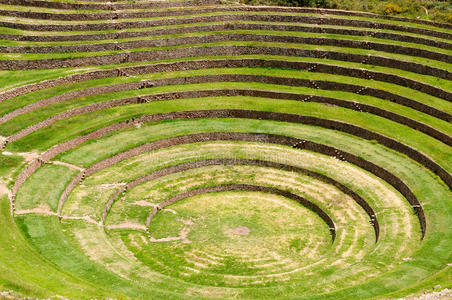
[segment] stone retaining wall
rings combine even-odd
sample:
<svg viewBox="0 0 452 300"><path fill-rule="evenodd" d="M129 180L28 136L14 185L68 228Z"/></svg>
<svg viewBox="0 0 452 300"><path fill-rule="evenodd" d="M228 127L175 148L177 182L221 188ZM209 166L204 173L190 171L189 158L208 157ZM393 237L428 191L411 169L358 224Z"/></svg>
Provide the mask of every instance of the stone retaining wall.
<svg viewBox="0 0 452 300"><path fill-rule="evenodd" d="M326 17L312 16L302 15L252 14L252 12L260 12L264 11L271 12L278 12L274 8L262 7L258 8L242 7L221 7L216 10L225 14L209 16L197 16L181 18L164 18L152 20L144 20L96 23L92 24L32 24L2 21L0 26L10 28L37 31L86 31L115 30L161 26L191 24L213 22L244 21L254 21L280 23L287 23L323 25L331 25L390 30L418 34L452 40L452 34L446 32L404 25L399 25L372 21L348 19L334 18L330 16ZM233 11L248 12L250 14L228 14L228 12L235 12ZM189 10L194 14L197 10ZM169 16L165 13L165 17Z"/></svg>
<svg viewBox="0 0 452 300"><path fill-rule="evenodd" d="M319 37L305 37L252 34L218 34L208 34L204 36L184 37L144 40L139 40L133 41L78 45L44 46L0 46L0 53L42 53L65 52L97 52L157 47L183 45L232 41L248 41L296 44L302 44L364 49L400 54L404 55L420 57L436 60L448 63L452 63L452 56L445 54L417 48L373 42Z"/></svg>
<svg viewBox="0 0 452 300"><path fill-rule="evenodd" d="M230 59L226 60L218 59L185 61L166 63L159 63L147 65L109 70L90 71L82 74L78 74L52 80L43 81L38 83L27 85L4 92L0 94L0 102L5 101L14 97L42 89L53 87L57 85L109 77L124 76L125 74L134 75L141 75L151 73L198 69L218 68L251 67L280 68L300 70L306 70L314 72L333 74L367 79L371 78L375 80L392 83L426 93L452 102L452 94L432 86L396 75L384 73L318 63L302 62L296 62L276 60L265 60L244 58L246 59ZM450 121L451 116L444 112L408 98L384 91L367 87L363 89L359 86L360 93L392 101L418 110L444 120ZM41 101L49 101L52 103L62 101L71 97L62 95L50 100L45 99ZM353 93L358 86L341 84L340 88ZM85 96L84 92L75 91L77 97ZM328 89L326 81L322 88ZM339 86L340 83L333 83ZM316 81L318 85L321 81Z"/></svg>
<svg viewBox="0 0 452 300"><path fill-rule="evenodd" d="M388 171L364 159L336 148L300 139L276 135L266 134L240 133L213 132L215 133L201 133L175 137L141 145L106 159L91 166L87 170L87 176L128 158L151 151L176 145L220 140L247 141L279 144L289 146L300 149L304 149L336 157L354 164L370 172L386 181L396 188L409 202L417 213L420 223L423 236L425 232L426 225L424 212L418 200L409 188L404 182ZM214 111L218 116L226 114L221 111ZM260 113L253 111L241 111L249 114ZM195 118L193 114L187 118ZM206 110L201 112L194 112L203 114ZM231 110L228 114L231 115ZM251 117L256 119L256 116Z"/></svg>
<svg viewBox="0 0 452 300"><path fill-rule="evenodd" d="M283 113L278 113L242 110L211 110L209 111L201 111L179 112L145 116L138 118L132 122L121 122L102 128L83 136L78 137L53 147L41 155L40 161L31 163L36 167L27 167L19 176L15 183L12 200L22 184L40 165L42 161L47 161L55 156L91 139L97 138L119 129L133 126L134 122L147 122L185 118L191 119L198 118L243 118L271 120L305 124L320 126L325 128L342 131L368 140L375 140L383 145L406 155L437 174L452 190L452 175L448 173L440 166L425 155L395 140L359 127L337 121ZM424 236L426 225L424 212L418 200L406 184L390 172L360 157L332 147L308 141L290 137L262 134L238 133L201 133L185 136L181 136L145 144L110 157L87 168L85 175L90 175L99 170L129 157L153 150L181 143L190 143L217 140L236 140L240 137L244 140L249 140L251 136L253 142L276 143L290 146L300 149L305 149L333 156L347 161L365 169L383 179L395 187L409 202L417 213Z"/></svg>
<svg viewBox="0 0 452 300"><path fill-rule="evenodd" d="M213 31L236 30L258 30L281 31L290 31L316 33L348 35L357 36L370 36L374 38L421 44L444 49L452 49L452 43L415 36L401 34L397 33L373 31L356 29L333 28L329 27L293 25L271 24L239 23L227 23L223 24L205 25L180 27L172 28L135 31L119 32L96 34L58 35L26 35L0 34L0 39L7 40L21 41L42 42L75 41L84 41L118 39L145 37L175 34L193 33Z"/></svg>
<svg viewBox="0 0 452 300"><path fill-rule="evenodd" d="M39 7L57 9L86 10L109 10L134 9L147 9L168 8L172 8L192 6L213 5L221 4L219 0L199 0L171 1L155 1L132 3L79 3L63 2L51 1L29 0L0 0L1 4L17 5L24 6ZM76 14L69 14L76 17L72 20L77 19ZM115 2L121 0L111 0L108 2ZM80 14L84 16L84 13Z"/></svg>
<svg viewBox="0 0 452 300"><path fill-rule="evenodd" d="M225 90L210 90L188 91L146 95L112 100L93 104L69 110L50 117L40 122L34 124L12 135L7 138L8 143L13 142L49 125L57 121L69 118L77 115L115 107L119 106L163 100L171 100L185 98L214 97L223 96L246 96L300 101L305 102L315 102L334 105L362 112L367 112L393 121L407 126L431 136L452 147L452 137L430 126L398 114L370 105L322 96L318 96L294 93L289 93L255 90L227 89ZM183 84L226 81L253 82L263 82L271 84L298 86L312 86L319 88L315 81L300 79L294 79L279 77L272 77L249 75L223 75L201 76L189 78L176 78L164 79L155 81L155 85L160 86L166 86L172 84ZM335 86L333 81L329 86L334 90L340 90L341 85ZM136 89L136 83L131 83ZM126 84L121 84L122 89Z"/></svg>
<svg viewBox="0 0 452 300"><path fill-rule="evenodd" d="M140 184L163 176L193 169L209 166L224 165L224 166L235 165L258 166L265 167L294 172L312 177L318 180L334 186L353 199L357 204L361 206L368 215L375 232L376 237L376 241L378 241L379 235L379 224L374 211L370 205L359 195L349 188L334 179L319 173L306 169L302 168L270 161L247 159L207 159L205 160L199 160L191 162L179 164L155 171L140 177L126 184L126 186L119 189L110 197L104 209L102 219L102 223L104 222L107 214L110 211L111 207L121 193Z"/></svg>
<svg viewBox="0 0 452 300"><path fill-rule="evenodd" d="M81 90L77 90L64 93L31 103L23 107L17 109L9 113L4 114L0 118L0 124L4 123L18 116L52 104L53 104L76 98L102 94L114 92L124 91L136 89L142 86L142 82L134 82L130 83L126 83L111 85L107 85L89 88Z"/></svg>
<svg viewBox="0 0 452 300"><path fill-rule="evenodd" d="M283 190L271 187L245 184L227 184L223 185L204 187L192 190L177 195L160 204L157 209L157 211L176 202L183 199L197 195L214 192L237 191L251 191L267 193L278 195L295 201L314 212L328 225L332 238L332 242L334 242L336 235L336 227L333 221L328 214L315 204L296 194ZM146 227L149 227L151 221L156 212L155 208L146 219Z"/></svg>
<svg viewBox="0 0 452 300"><path fill-rule="evenodd" d="M104 14L111 19L118 15L122 9L166 8L177 7L218 5L222 1L214 0L188 1L172 1L150 2L126 3L109 3L105 4L99 3L81 3L53 2L34 0L35 1L17 0L0 0L0 3L25 6L40 7L63 9L73 9L88 10L92 9L99 10L110 10L115 11L115 14ZM260 11L288 13L304 13L326 15L351 16L400 21L409 23L422 24L434 27L452 29L452 25L445 23L437 23L429 21L379 15L371 13L351 11L330 9L298 7L246 6L243 5L239 6L223 6L222 9L230 11L245 11L252 12ZM73 18L68 20L77 20L77 18L84 13L74 15L70 14ZM138 15L138 17L146 17L146 15ZM109 2L114 2L118 0L113 0ZM94 15L97 13L87 14Z"/></svg>
<svg viewBox="0 0 452 300"><path fill-rule="evenodd" d="M377 56L345 53L341 52L314 50L308 50L280 47L246 46L207 46L198 46L179 48L167 50L141 51L98 56L57 59L27 60L0 60L0 69L6 70L29 69L40 69L87 66L94 65L106 65L122 63L137 62L192 57L214 56L223 55L229 56L242 55L268 55L298 57L308 57L320 59L327 59L368 64L372 65L399 69L425 75L428 75L448 80L452 80L452 73L447 70L439 69L422 64Z"/></svg>

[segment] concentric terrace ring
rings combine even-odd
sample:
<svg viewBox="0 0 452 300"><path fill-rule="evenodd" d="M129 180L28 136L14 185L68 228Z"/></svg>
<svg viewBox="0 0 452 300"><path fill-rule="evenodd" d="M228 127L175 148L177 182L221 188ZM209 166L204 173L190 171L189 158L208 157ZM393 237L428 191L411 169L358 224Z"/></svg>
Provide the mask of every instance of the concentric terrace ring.
<svg viewBox="0 0 452 300"><path fill-rule="evenodd" d="M97 1L0 0L0 269L0 295L22 298L113 299L289 299L342 299L395 298L451 287L452 209L452 25L337 10L223 4L216 1L149 1L101 3Z"/></svg>

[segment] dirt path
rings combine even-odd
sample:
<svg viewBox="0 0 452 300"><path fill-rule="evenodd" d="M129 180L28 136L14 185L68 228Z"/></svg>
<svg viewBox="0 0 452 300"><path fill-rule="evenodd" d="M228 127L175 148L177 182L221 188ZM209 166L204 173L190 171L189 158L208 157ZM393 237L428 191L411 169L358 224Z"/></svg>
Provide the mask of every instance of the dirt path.
<svg viewBox="0 0 452 300"><path fill-rule="evenodd" d="M2 154L5 155L16 155L24 157L27 162L33 161L39 157L39 153L37 151L27 152L15 152L3 151ZM1 139L0 137L0 141L1 143Z"/></svg>
<svg viewBox="0 0 452 300"><path fill-rule="evenodd" d="M146 230L146 226L135 223L129 222L124 222L124 223L113 225L109 225L105 227L108 229L127 229L142 230Z"/></svg>
<svg viewBox="0 0 452 300"><path fill-rule="evenodd" d="M74 169L81 171L82 171L85 169L81 167L76 165L60 161L52 161L50 162L56 165L60 165L65 166L69 168Z"/></svg>
<svg viewBox="0 0 452 300"><path fill-rule="evenodd" d="M17 210L15 211L15 215L34 214L47 215L45 216L55 215L56 217L57 213L55 212L54 212L47 208L43 208L39 207L37 208L21 210Z"/></svg>
<svg viewBox="0 0 452 300"><path fill-rule="evenodd" d="M57 216L59 215L55 212L50 210L50 208L46 207L38 207L38 208L19 210L15 210L15 215L36 214L46 216ZM81 220L99 226L104 226L101 224L102 223L95 220L90 216L60 216L61 219L66 220Z"/></svg>

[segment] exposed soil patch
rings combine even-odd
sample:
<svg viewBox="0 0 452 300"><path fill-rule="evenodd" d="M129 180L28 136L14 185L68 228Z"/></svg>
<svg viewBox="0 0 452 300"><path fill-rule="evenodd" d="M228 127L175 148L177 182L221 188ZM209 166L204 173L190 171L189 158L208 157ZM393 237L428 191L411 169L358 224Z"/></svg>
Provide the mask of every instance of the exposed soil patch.
<svg viewBox="0 0 452 300"><path fill-rule="evenodd" d="M140 200L135 202L132 204L145 207L149 206L154 207L156 206L156 204L148 202L145 200Z"/></svg>
<svg viewBox="0 0 452 300"><path fill-rule="evenodd" d="M37 151L27 152L19 152L15 153L7 151L3 151L2 154L5 155L16 155L24 157L27 162L29 162L39 157L39 153ZM0 141L1 143L1 138Z"/></svg>
<svg viewBox="0 0 452 300"><path fill-rule="evenodd" d="M183 244L184 243L191 243L191 241L187 239L188 233L190 232L190 228L186 227L185 227L179 232L179 236L173 236L162 238L156 239L153 237L151 237L149 238L150 242L168 242L181 240Z"/></svg>
<svg viewBox="0 0 452 300"><path fill-rule="evenodd" d="M233 229L229 229L228 231L234 234L239 235L248 235L250 233L250 229L248 227L244 226L241 226L237 227Z"/></svg>
<svg viewBox="0 0 452 300"><path fill-rule="evenodd" d="M106 226L109 229L124 229L141 230L146 230L146 227L142 225L130 222L124 222L124 223L112 225Z"/></svg>
<svg viewBox="0 0 452 300"><path fill-rule="evenodd" d="M56 212L52 211L52 209L45 203L40 203L38 207L21 209L20 210L16 210L15 213L17 215L27 214L31 214L46 215L46 216L53 215L57 215Z"/></svg>
<svg viewBox="0 0 452 300"><path fill-rule="evenodd" d="M83 168L79 166L72 164L60 161L52 161L51 163L58 165L60 165L65 166L69 168L78 170L83 171Z"/></svg>
<svg viewBox="0 0 452 300"><path fill-rule="evenodd" d="M37 208L20 210L16 210L15 213L16 215L31 214L50 215L57 215L56 213L52 211L48 208L44 207L39 207Z"/></svg>
<svg viewBox="0 0 452 300"><path fill-rule="evenodd" d="M10 191L5 184L0 182L0 194L7 194L10 198L10 193L11 195Z"/></svg>

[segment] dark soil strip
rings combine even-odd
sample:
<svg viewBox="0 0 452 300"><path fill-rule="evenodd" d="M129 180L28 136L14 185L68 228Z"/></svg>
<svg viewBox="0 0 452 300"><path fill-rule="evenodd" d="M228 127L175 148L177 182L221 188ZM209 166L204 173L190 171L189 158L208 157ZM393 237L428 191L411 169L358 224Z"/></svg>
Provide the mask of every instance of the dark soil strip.
<svg viewBox="0 0 452 300"><path fill-rule="evenodd" d="M260 192L278 195L295 201L317 214L329 227L330 232L332 236L332 242L334 242L336 235L336 227L332 219L319 207L315 204L298 195L291 193L287 191L275 188L262 186L243 184L230 184L226 185L211 186L197 189L182 193L163 202L150 213L146 221L146 225L148 228L153 217L159 210L180 200L202 194L229 191L251 191Z"/></svg>
<svg viewBox="0 0 452 300"><path fill-rule="evenodd" d="M347 195L354 199L357 204L361 206L368 215L370 219L370 222L374 229L377 243L379 236L379 224L374 211L365 199L349 188L336 180L324 175L307 169L285 164L270 161L246 159L208 159L206 160L202 160L180 164L155 171L140 177L130 182L124 187L115 192L109 199L104 209L101 222L104 223L106 217L111 207L121 193L144 182L150 181L160 177L193 169L209 166L216 166L220 165L225 166L235 165L256 166L274 168L280 170L288 171L306 175L326 183L334 186Z"/></svg>
<svg viewBox="0 0 452 300"><path fill-rule="evenodd" d="M203 36L166 38L158 39L102 43L79 45L39 46L0 46L0 53L45 53L68 52L95 52L136 49L141 48L147 48L165 46L169 46L230 41L250 41L280 43L305 44L312 45L331 46L349 48L366 49L385 52L425 58L444 62L448 63L452 63L452 56L427 50L400 45L394 45L377 42L361 41L342 39L318 37L305 37L274 35L252 34L239 33L239 34L230 33L214 34L208 32Z"/></svg>
<svg viewBox="0 0 452 300"><path fill-rule="evenodd" d="M2 10L1 14L8 16L15 17L51 20L81 21L94 20L104 20L105 23L97 24L57 25L39 25L21 24L29 29L49 31L55 30L59 31L82 30L94 30L113 29L134 28L133 23L137 24L137 21L133 22L122 22L117 25L105 25L111 20L178 16L219 12L224 12L217 21L229 21L238 17L242 20L246 19L256 21L252 18L267 17L264 21L277 22L288 22L299 23L324 24L342 26L378 28L415 33L440 37L450 39L451 34L444 32L410 26L410 23L418 23L424 21L410 19L407 24L401 25L363 20L359 20L335 18L331 15L352 15L359 16L359 14L342 11L327 10L304 8L264 7L242 6L218 6L211 8L202 8L183 10L173 10L134 12L123 12L119 11L100 13L52 13L6 10ZM441 28L452 29L452 25L448 24L434 23L423 23ZM291 13L291 15L265 14L257 15L252 12ZM237 14L226 14L229 12L248 12L245 16L237 16ZM378 15L367 14L377 19L389 19ZM141 21L140 24L146 22L155 26L163 23L150 23L154 21ZM169 23L170 24L184 24L184 20L179 21L169 20L178 23ZM306 13L311 14L316 12L320 16L305 16ZM214 0L205 3L207 5L216 4ZM96 29L88 29L93 25ZM161 22L161 20L157 20L153 22ZM51 30L43 30L48 27ZM188 5L191 2L185 1ZM323 14L329 14L324 17ZM208 18L213 16L204 16ZM224 19L225 15L228 19ZM14 23L4 22L8 24Z"/></svg>
<svg viewBox="0 0 452 300"><path fill-rule="evenodd" d="M415 73L437 77L448 80L452 80L452 74L450 71L433 67L427 65L379 56L356 54L323 50L309 50L283 47L261 46L218 46L206 44L205 46L192 46L173 49L161 50L152 50L132 52L124 52L115 54L85 57L55 59L21 60L0 60L0 69L6 70L33 69L40 69L105 65L124 63L169 59L195 57L225 55L229 56L240 55L269 55L299 57L307 57L319 59L327 59L359 63L384 67L395 68Z"/></svg>
<svg viewBox="0 0 452 300"><path fill-rule="evenodd" d="M61 35L28 35L0 34L0 39L5 40L40 42L78 41L110 40L143 37L158 36L176 34L193 33L214 31L237 30L260 30L283 31L306 32L312 33L333 34L356 36L367 36L375 38L404 42L421 44L433 47L445 49L452 49L452 43L442 41L390 32L383 32L355 29L333 28L329 27L293 25L271 24L239 23L231 23L193 26L136 31L116 32L111 33L91 34Z"/></svg>
<svg viewBox="0 0 452 300"><path fill-rule="evenodd" d="M147 9L170 8L182 8L190 6L215 5L221 4L219 0L196 0L174 1L149 1L137 3L76 3L52 1L30 0L1 0L0 3L5 4L35 7L39 7L57 9L95 10L109 10L114 11L124 9ZM71 14L69 14L75 20L93 20L100 18L112 19L116 14L113 13L80 13L81 17L77 17L78 14ZM36 18L42 18L49 17L50 20L52 15L58 15L58 13L42 13L36 16L34 12L29 12L29 17ZM63 17L56 19L63 20L71 20L63 16ZM120 0L111 0L108 2L115 2ZM88 16L92 14L94 18ZM65 15L64 11L62 14Z"/></svg>

